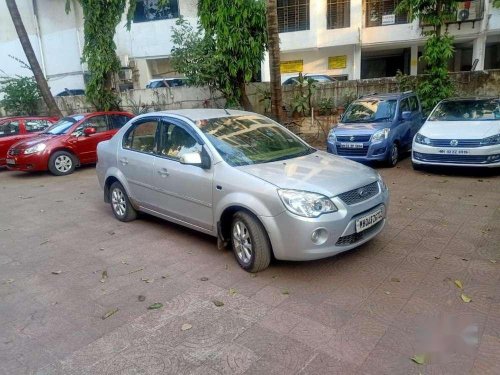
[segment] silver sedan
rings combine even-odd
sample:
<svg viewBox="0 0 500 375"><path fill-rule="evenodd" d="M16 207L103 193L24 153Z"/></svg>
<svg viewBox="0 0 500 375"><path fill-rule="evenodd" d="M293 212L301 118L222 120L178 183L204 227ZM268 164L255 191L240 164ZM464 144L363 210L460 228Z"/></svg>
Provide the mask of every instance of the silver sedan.
<svg viewBox="0 0 500 375"><path fill-rule="evenodd" d="M284 260L312 260L331 256L358 246L376 236L384 227L389 196L387 188L379 174L369 167L314 149L285 128L266 117L249 112L213 109L194 109L151 113L136 117L123 127L112 139L99 144L97 172L106 202L110 203L115 217L122 221L131 221L142 211L217 237L221 246L230 244L241 267L251 273L267 268L272 256Z"/></svg>

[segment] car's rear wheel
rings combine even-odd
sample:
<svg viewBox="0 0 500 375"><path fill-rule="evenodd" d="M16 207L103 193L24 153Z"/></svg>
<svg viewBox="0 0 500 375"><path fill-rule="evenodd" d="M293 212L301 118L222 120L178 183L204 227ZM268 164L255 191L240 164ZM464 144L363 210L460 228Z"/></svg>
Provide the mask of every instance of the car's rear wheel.
<svg viewBox="0 0 500 375"><path fill-rule="evenodd" d="M231 241L234 254L237 261L242 268L249 272L257 272L265 269L269 266L271 258L271 245L265 229L259 221L252 215L246 212L241 211L234 213L231 229Z"/></svg>
<svg viewBox="0 0 500 375"><path fill-rule="evenodd" d="M137 215L137 212L131 204L129 199L122 185L118 182L114 182L111 186L109 192L109 199L114 216L119 220L124 222L128 222L136 219Z"/></svg>
<svg viewBox="0 0 500 375"><path fill-rule="evenodd" d="M74 172L76 165L76 159L74 155L66 151L57 151L49 157L48 169L53 175L60 176L68 175Z"/></svg>
<svg viewBox="0 0 500 375"><path fill-rule="evenodd" d="M387 161L388 166L390 167L394 167L398 163L399 157L399 148L397 144L395 143L393 143L389 151L389 155Z"/></svg>

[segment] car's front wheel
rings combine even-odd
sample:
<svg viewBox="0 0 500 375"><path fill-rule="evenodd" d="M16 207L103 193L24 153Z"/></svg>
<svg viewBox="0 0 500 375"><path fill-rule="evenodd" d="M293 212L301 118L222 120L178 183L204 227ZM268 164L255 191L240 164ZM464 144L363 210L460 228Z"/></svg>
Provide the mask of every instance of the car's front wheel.
<svg viewBox="0 0 500 375"><path fill-rule="evenodd" d="M60 176L68 175L74 172L76 165L76 159L74 155L69 152L65 151L57 151L50 156L48 166L49 170L53 175Z"/></svg>
<svg viewBox="0 0 500 375"><path fill-rule="evenodd" d="M114 216L119 220L124 222L128 222L136 219L137 215L137 212L131 204L129 199L122 185L118 182L114 182L111 186L109 192L109 199Z"/></svg>
<svg viewBox="0 0 500 375"><path fill-rule="evenodd" d="M240 211L233 216L231 231L231 241L234 254L237 261L242 268L249 272L257 272L265 269L269 266L271 258L271 245L265 229L259 221L252 215L246 212Z"/></svg>

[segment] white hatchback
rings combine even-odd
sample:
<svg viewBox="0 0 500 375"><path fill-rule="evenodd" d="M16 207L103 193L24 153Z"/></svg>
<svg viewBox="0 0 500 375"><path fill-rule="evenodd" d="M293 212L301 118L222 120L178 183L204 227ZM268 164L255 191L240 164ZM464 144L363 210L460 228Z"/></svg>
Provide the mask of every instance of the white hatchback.
<svg viewBox="0 0 500 375"><path fill-rule="evenodd" d="M473 166L478 167L500 167L500 98L458 98L443 100L437 105L414 138L412 149L412 161L415 169L425 165Z"/></svg>

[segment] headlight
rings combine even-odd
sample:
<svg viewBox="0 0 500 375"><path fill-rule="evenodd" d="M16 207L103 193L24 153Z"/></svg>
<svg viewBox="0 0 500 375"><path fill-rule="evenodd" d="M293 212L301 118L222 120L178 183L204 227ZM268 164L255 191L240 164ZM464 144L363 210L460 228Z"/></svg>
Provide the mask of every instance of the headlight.
<svg viewBox="0 0 500 375"><path fill-rule="evenodd" d="M320 194L303 191L278 189L278 193L287 210L297 215L311 218L320 216L322 214L334 212L338 210L334 203L327 197Z"/></svg>
<svg viewBox="0 0 500 375"><path fill-rule="evenodd" d="M480 143L481 146L485 146L494 145L500 144L500 134L499 134L486 138L482 139Z"/></svg>
<svg viewBox="0 0 500 375"><path fill-rule="evenodd" d="M378 174L378 178L379 184L383 192L384 191L388 189L388 188L384 181L383 180L380 174Z"/></svg>
<svg viewBox="0 0 500 375"><path fill-rule="evenodd" d="M336 136L334 130L333 128L332 131L331 129L328 135L328 141L334 143L336 142Z"/></svg>
<svg viewBox="0 0 500 375"><path fill-rule="evenodd" d="M415 137L415 142L421 144L430 145L431 141L428 137L426 137L419 133L417 133Z"/></svg>
<svg viewBox="0 0 500 375"><path fill-rule="evenodd" d="M388 138L388 137L390 130L389 128L385 128L376 132L372 135L371 140L373 142L378 142Z"/></svg>
<svg viewBox="0 0 500 375"><path fill-rule="evenodd" d="M31 154L43 151L46 147L46 144L44 143L40 143L36 145L29 148L24 151L24 154Z"/></svg>

